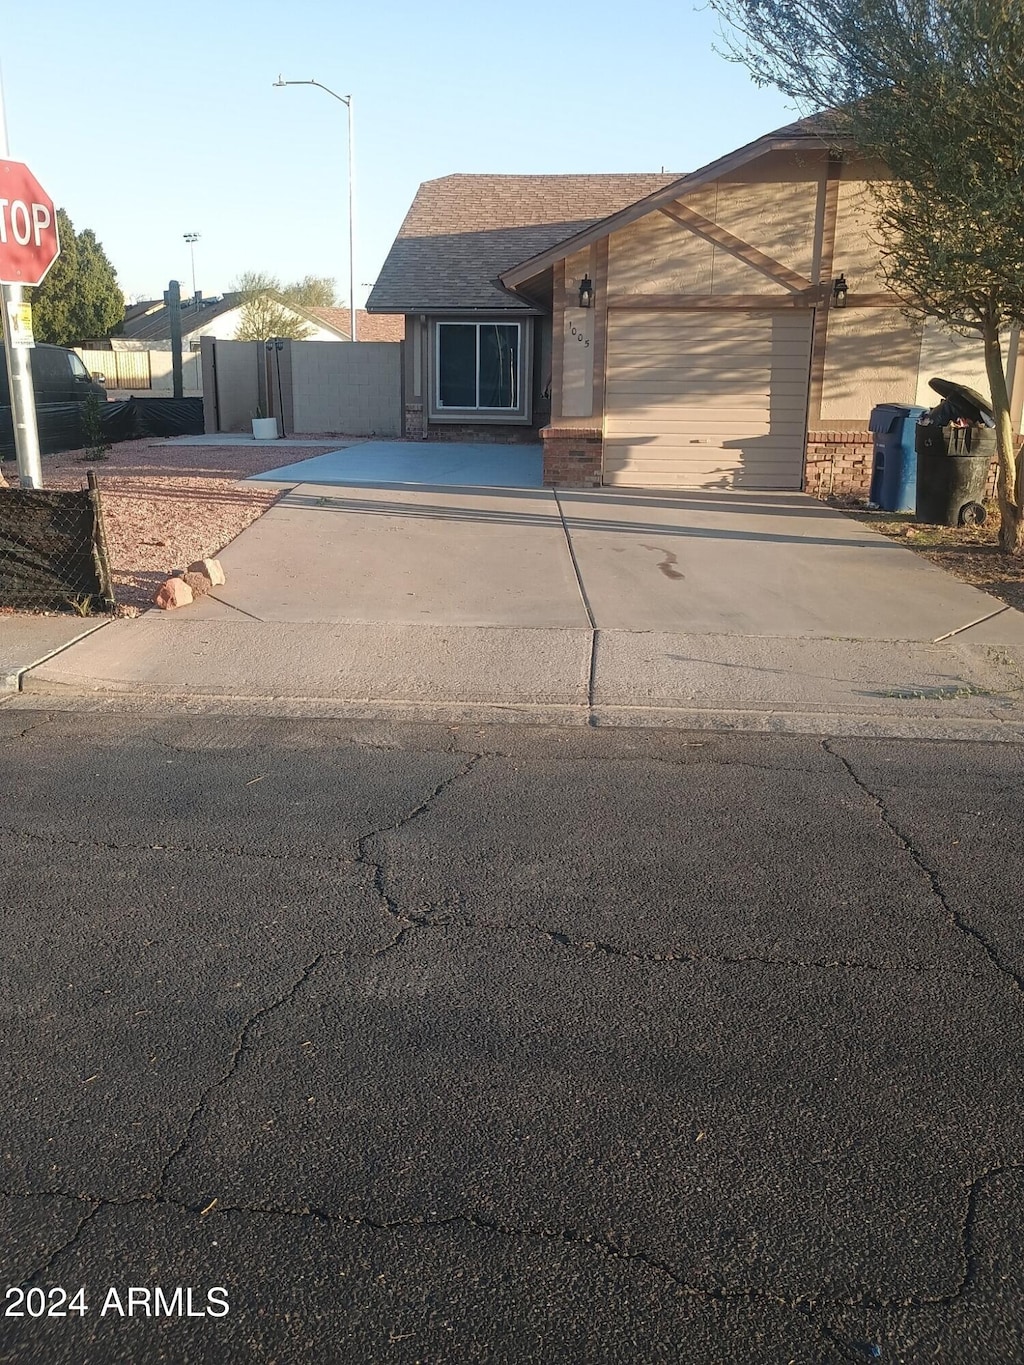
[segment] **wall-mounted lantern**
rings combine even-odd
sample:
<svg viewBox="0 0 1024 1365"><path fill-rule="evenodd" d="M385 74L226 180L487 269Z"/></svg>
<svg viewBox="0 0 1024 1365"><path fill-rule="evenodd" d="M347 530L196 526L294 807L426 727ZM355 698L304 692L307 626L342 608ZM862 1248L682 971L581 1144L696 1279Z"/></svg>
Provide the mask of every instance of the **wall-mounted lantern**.
<svg viewBox="0 0 1024 1365"><path fill-rule="evenodd" d="M593 284L589 276L585 274L579 285L579 307L586 309L591 308L593 304L594 294Z"/></svg>
<svg viewBox="0 0 1024 1365"><path fill-rule="evenodd" d="M845 275L841 273L833 282L832 291L832 295L834 306L838 308L846 307L847 297L849 290Z"/></svg>

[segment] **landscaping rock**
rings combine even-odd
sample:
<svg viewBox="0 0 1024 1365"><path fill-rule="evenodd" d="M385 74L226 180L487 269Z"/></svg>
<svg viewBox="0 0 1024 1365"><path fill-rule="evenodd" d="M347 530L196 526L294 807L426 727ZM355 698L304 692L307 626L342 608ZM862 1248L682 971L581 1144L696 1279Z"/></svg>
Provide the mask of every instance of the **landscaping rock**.
<svg viewBox="0 0 1024 1365"><path fill-rule="evenodd" d="M208 594L212 588L212 584L209 578L203 573L188 571L183 576L181 580L191 589L195 598Z"/></svg>
<svg viewBox="0 0 1024 1365"><path fill-rule="evenodd" d="M154 599L156 605L163 610L171 610L191 604L194 599L193 591L183 578L172 577L166 580L157 592Z"/></svg>
<svg viewBox="0 0 1024 1365"><path fill-rule="evenodd" d="M202 574L207 578L212 586L224 585L226 581L224 573L219 560L215 558L205 558L189 565L188 573L193 574Z"/></svg>

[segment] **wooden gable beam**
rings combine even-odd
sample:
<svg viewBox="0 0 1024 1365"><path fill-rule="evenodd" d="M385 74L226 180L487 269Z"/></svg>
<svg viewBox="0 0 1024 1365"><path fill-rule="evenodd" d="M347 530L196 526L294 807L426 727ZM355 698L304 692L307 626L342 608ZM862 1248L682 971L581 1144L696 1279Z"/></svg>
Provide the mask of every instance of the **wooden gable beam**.
<svg viewBox="0 0 1024 1365"><path fill-rule="evenodd" d="M811 281L772 258L696 211L679 203L660 207L659 211L677 223L725 250L754 269L793 292L801 292L811 288Z"/></svg>

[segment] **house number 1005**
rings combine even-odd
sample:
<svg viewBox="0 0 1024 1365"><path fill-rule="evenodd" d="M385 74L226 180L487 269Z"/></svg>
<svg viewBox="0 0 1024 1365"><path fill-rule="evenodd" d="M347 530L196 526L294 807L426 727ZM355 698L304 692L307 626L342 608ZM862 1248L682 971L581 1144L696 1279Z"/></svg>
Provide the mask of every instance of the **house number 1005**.
<svg viewBox="0 0 1024 1365"><path fill-rule="evenodd" d="M590 338L585 336L577 327L574 323L570 323L570 329L572 337L581 342L586 349L592 344Z"/></svg>

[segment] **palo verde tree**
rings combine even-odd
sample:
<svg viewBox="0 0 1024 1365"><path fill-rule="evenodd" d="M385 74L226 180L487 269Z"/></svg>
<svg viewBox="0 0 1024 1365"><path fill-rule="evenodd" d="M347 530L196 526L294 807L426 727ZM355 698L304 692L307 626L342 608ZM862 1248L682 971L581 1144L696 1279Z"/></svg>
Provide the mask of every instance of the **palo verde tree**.
<svg viewBox="0 0 1024 1365"><path fill-rule="evenodd" d="M274 337L302 340L310 337L312 329L292 308L304 309L334 306L336 301L333 282L325 277L308 276L290 285L282 285L279 279L263 272L250 271L243 274L233 287L241 295L242 311L235 339L264 341Z"/></svg>
<svg viewBox="0 0 1024 1365"><path fill-rule="evenodd" d="M815 119L827 141L885 162L891 178L874 184L879 238L886 281L910 314L931 316L960 333L981 335L995 420L999 466L1000 542L1004 551L1024 556L1024 491L1021 461L1014 447L1003 344L1007 329L1024 323L1024 3L1020 0L709 0L727 22L726 55L744 64L758 84L775 86Z"/></svg>
<svg viewBox="0 0 1024 1365"><path fill-rule="evenodd" d="M93 230L87 229L77 235L67 213L59 207L57 215L61 252L41 285L30 291L29 298L32 305L34 330L38 340L64 346L107 337L122 321L124 316L124 297L115 272Z"/></svg>

